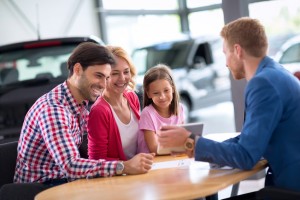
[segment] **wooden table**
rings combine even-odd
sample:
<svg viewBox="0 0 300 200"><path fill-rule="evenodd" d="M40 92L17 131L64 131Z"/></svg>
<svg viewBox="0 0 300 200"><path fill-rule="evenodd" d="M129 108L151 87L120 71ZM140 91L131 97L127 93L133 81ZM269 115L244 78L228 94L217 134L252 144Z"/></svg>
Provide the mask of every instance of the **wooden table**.
<svg viewBox="0 0 300 200"><path fill-rule="evenodd" d="M104 178L86 179L79 180L51 188L40 193L35 198L35 200L65 200L69 199L76 200L113 199L132 200L177 199L193 199L208 196L216 193L220 190L237 183L255 174L265 168L267 162L264 160L260 161L252 170L246 171L235 169L209 169L208 163L200 162L196 162L186 157L162 156L157 156L155 159L155 166L161 166L161 169L153 169L146 174L138 175L117 176ZM180 166L168 168L168 163L174 165L174 163L186 163ZM191 165L187 165L188 161Z"/></svg>

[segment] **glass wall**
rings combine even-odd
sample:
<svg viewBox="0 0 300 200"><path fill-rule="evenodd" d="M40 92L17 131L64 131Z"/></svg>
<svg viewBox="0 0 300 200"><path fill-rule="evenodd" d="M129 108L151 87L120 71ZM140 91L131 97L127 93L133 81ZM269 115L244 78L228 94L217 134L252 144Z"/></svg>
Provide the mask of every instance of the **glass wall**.
<svg viewBox="0 0 300 200"><path fill-rule="evenodd" d="M188 38L189 37L193 38L205 35L212 35L219 37L220 30L224 24L223 12L221 6L222 0L162 0L128 0L124 1L120 0L103 0L103 6L105 13L105 22L108 43L122 46L130 53L137 48L155 43L164 42L176 39ZM274 56L281 46L289 38L300 33L300 7L299 0L271 0L267 1L257 0L248 0L248 2L255 2L249 4L249 16L260 20L266 28L270 46L269 51L269 56ZM232 102L226 102L215 106L215 109L211 107L206 109L202 109L195 112L196 120L204 121L208 127L207 132L223 132L234 131L233 112ZM224 126L220 125L223 119L227 119ZM225 117L224 113L228 114Z"/></svg>
<svg viewBox="0 0 300 200"><path fill-rule="evenodd" d="M118 0L103 0L103 7L105 15L105 22L107 33L107 43L123 45L129 52L138 47L156 43L189 37L195 37L203 35L219 35L220 30L223 25L223 14L221 8L221 0L186 0L188 1L182 0L156 0L152 1L146 0L128 0L124 1ZM185 26L187 30L183 30Z"/></svg>
<svg viewBox="0 0 300 200"><path fill-rule="evenodd" d="M159 0L155 1L133 0L124 1L116 0L103 0L103 7L105 10L105 20L108 43L123 46L128 52L132 53L137 48L159 43L190 38L199 38L202 36L213 36L220 38L219 34L224 22L223 13L221 7L221 0L179 0ZM193 76L195 80L199 80L196 85L201 89L206 83L210 82L208 77L213 77L211 84L216 85L223 85L227 90L209 98L207 101L214 102L223 102L212 105L197 110L193 109L190 113L190 121L201 121L205 123L204 130L204 134L216 132L234 132L234 126L233 106L230 100L230 87L229 72L226 68L222 52L222 48L214 48L213 57L215 58L214 63L210 65L202 70L203 74L196 69L191 69L190 73L194 72ZM195 96L209 93L213 87L206 90L200 91L195 88ZM176 69L173 73L177 75L184 73L183 69ZM204 44L199 43L199 54L201 49L205 47ZM197 47L192 44L188 49L192 49ZM137 77L138 84L143 77ZM140 55L136 53L133 59ZM220 43L216 42L212 48ZM177 85L177 89L182 87ZM139 65L137 61L135 65ZM219 59L221 54L222 59ZM223 98L227 100L222 101Z"/></svg>
<svg viewBox="0 0 300 200"><path fill-rule="evenodd" d="M103 0L103 5L104 9L108 9L115 10L113 9L120 10L163 10L178 9L178 7L177 0L150 0L152 1L146 0Z"/></svg>
<svg viewBox="0 0 300 200"><path fill-rule="evenodd" d="M189 16L189 20L191 35L194 37L204 35L214 35L219 36L220 31L221 29L224 25L224 19L222 9L214 9L212 10L195 12L190 14Z"/></svg>
<svg viewBox="0 0 300 200"><path fill-rule="evenodd" d="M221 4L222 2L222 0L187 0L187 7L190 8L197 8L202 7L209 6L217 4Z"/></svg>

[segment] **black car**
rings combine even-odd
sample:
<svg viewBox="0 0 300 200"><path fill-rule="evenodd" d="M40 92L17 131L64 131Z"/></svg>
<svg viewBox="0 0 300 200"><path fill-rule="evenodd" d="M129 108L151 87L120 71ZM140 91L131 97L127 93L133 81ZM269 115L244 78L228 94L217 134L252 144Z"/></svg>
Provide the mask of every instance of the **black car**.
<svg viewBox="0 0 300 200"><path fill-rule="evenodd" d="M133 61L138 71L137 83L138 95L142 103L142 84L144 75L147 70L159 63L167 64L172 70L175 83L181 98L181 102L184 104L185 110L186 121L190 121L190 115L191 111L210 106L226 101L230 101L231 99L229 71L226 66L225 61L225 57L222 51L222 43L220 38L208 37L203 37L199 38L192 38L161 43L145 47L135 49L132 55Z"/></svg>
<svg viewBox="0 0 300 200"><path fill-rule="evenodd" d="M28 110L37 99L38 98L49 91L57 85L63 82L68 77L68 72L66 63L68 58L72 51L79 43L88 41L103 44L103 42L97 37L89 36L91 37L80 37L58 38L23 42L1 46L0 49L0 142L2 143L10 140L14 140L18 139L20 133L24 118Z"/></svg>

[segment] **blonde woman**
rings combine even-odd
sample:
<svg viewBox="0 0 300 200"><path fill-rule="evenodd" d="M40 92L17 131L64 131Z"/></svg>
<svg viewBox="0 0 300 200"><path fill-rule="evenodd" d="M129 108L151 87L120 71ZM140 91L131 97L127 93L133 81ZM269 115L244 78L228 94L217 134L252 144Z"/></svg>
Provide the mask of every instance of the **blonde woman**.
<svg viewBox="0 0 300 200"><path fill-rule="evenodd" d="M123 48L116 46L107 46L114 56L116 63L113 67L105 89L102 96L98 98L92 107L89 117L88 128L88 151L90 160L91 159L122 160L127 160L131 158L139 152L148 152L147 149L140 149L140 141L143 141L143 137L139 138L138 135L138 122L140 118L140 104L137 96L134 91L135 85L133 79L136 74L136 70L129 56Z"/></svg>

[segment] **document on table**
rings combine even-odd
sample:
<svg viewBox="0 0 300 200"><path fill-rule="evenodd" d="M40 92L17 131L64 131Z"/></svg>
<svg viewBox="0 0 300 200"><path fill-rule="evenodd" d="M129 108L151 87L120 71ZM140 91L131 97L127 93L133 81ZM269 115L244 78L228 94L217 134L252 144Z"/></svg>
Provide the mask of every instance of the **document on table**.
<svg viewBox="0 0 300 200"><path fill-rule="evenodd" d="M153 163L152 168L152 170L168 168L184 167L188 167L202 169L211 169L209 168L218 169L231 169L233 168L227 166L219 167L215 166L217 165L210 166L210 164L206 162L195 161L194 158L186 158L188 159L183 159L171 161L167 161L161 162Z"/></svg>
<svg viewBox="0 0 300 200"><path fill-rule="evenodd" d="M181 159L183 160L168 161L153 163L152 168L152 170L158 169L169 168L182 167L186 166L190 166L190 165L192 161L192 159Z"/></svg>

